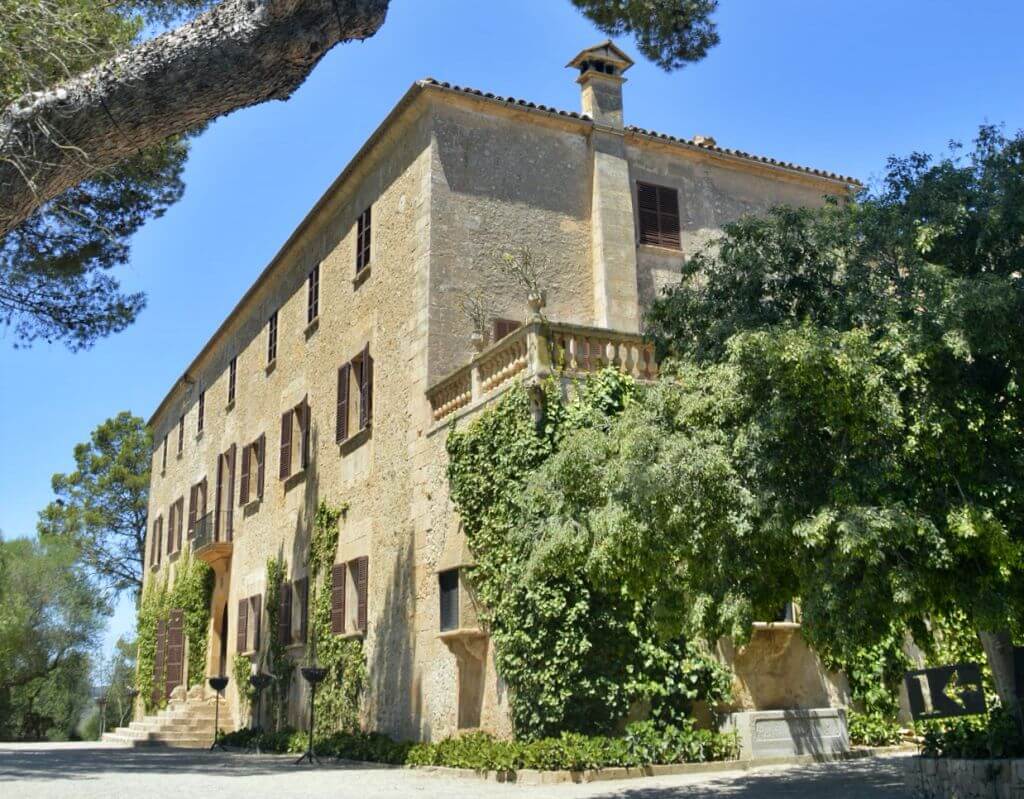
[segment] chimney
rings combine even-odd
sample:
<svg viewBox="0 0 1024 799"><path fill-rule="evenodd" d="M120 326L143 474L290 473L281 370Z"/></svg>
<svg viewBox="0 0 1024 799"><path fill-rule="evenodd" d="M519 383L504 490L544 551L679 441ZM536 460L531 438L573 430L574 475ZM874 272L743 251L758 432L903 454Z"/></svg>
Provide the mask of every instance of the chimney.
<svg viewBox="0 0 1024 799"><path fill-rule="evenodd" d="M581 85L582 101L582 111L598 125L619 129L624 127L622 86L625 81L623 75L634 63L628 56L610 41L606 41L580 52L566 67L579 69L577 81Z"/></svg>

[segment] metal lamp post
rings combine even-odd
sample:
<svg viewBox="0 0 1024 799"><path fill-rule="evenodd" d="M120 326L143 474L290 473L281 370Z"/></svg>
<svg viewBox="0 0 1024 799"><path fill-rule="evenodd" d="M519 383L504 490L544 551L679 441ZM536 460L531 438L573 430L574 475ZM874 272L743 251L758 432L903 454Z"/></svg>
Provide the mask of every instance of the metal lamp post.
<svg viewBox="0 0 1024 799"><path fill-rule="evenodd" d="M135 701L140 692L137 688L132 688L127 691L127 696L129 700L128 710L126 711L134 715L134 709ZM120 725L123 726L125 719L125 713L122 713L120 720Z"/></svg>
<svg viewBox="0 0 1024 799"><path fill-rule="evenodd" d="M219 729L219 705L221 694L229 681L227 676L222 675L209 678L208 683L216 692L215 713L215 731L214 740L210 747L210 752L218 748L226 752L226 747L220 742Z"/></svg>
<svg viewBox="0 0 1024 799"><path fill-rule="evenodd" d="M315 715L315 699L316 687L326 676L326 670L316 665L314 660L313 666L301 668L302 677L311 685L309 734L307 751L296 761L296 765L308 760L311 764L315 763L319 766L320 762L315 752L314 747Z"/></svg>
<svg viewBox="0 0 1024 799"><path fill-rule="evenodd" d="M262 732L261 722L262 716L262 693L269 685L272 679L271 676L262 672L259 672L250 676L250 683L256 695L256 704L257 710L252 719L251 730L254 734L252 739L255 743L255 752L260 755L260 736L257 731Z"/></svg>
<svg viewBox="0 0 1024 799"><path fill-rule="evenodd" d="M102 694L96 698L96 703L101 713L100 736L101 739L106 730L106 709L108 701L106 694Z"/></svg>

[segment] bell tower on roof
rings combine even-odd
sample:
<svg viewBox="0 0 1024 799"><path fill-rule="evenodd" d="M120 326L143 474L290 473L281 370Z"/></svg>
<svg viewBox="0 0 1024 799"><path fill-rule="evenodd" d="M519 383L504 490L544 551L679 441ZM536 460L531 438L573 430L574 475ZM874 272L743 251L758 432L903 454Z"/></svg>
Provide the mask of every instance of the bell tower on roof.
<svg viewBox="0 0 1024 799"><path fill-rule="evenodd" d="M624 73L634 65L633 60L609 40L579 52L566 66L579 70L577 81L581 85L582 98L582 111L597 124L615 128L623 128L623 95Z"/></svg>

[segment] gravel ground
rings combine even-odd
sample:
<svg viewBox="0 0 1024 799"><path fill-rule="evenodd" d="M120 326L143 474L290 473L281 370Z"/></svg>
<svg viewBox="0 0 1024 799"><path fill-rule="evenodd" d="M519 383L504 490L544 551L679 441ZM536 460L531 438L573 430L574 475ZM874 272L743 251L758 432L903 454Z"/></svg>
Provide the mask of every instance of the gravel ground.
<svg viewBox="0 0 1024 799"><path fill-rule="evenodd" d="M100 744L1 744L0 749L0 796L4 799L52 799L59 796L80 799L240 799L287 799L323 796L335 799L376 799L380 797L416 797L420 799L453 799L457 797L518 797L522 799L577 799L581 797L604 797L608 799L744 798L779 799L786 797L838 799L869 797L880 799L911 799L912 793L903 787L899 758L889 757L793 767L770 767L751 772L720 772L716 774L658 777L576 785L532 786L492 784L472 779L453 778L410 770L368 766L325 764L319 768L293 766L293 759L276 756L259 757L185 750L132 749Z"/></svg>

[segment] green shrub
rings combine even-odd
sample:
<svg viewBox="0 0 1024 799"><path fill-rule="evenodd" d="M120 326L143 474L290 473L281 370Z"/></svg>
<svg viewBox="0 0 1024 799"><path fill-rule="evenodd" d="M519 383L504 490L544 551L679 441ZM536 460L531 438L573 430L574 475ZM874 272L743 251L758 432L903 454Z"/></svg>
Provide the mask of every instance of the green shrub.
<svg viewBox="0 0 1024 799"><path fill-rule="evenodd" d="M1010 714L997 705L985 716L966 717L938 722L928 722L922 725L924 735L923 754L932 757L967 758L1003 758L1024 756L1024 738L1016 722Z"/></svg>
<svg viewBox="0 0 1024 799"><path fill-rule="evenodd" d="M902 739L900 728L897 722L878 711L865 713L850 711L847 718L850 739L853 744L865 746L886 746L899 744Z"/></svg>

